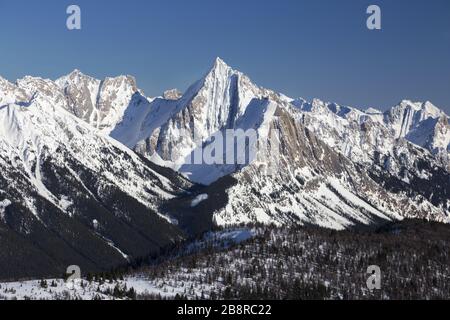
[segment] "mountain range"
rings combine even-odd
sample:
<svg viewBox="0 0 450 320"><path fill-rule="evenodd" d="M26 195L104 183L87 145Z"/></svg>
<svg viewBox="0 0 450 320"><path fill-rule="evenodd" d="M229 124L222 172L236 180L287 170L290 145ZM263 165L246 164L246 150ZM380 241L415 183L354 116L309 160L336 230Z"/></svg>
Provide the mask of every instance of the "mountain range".
<svg viewBox="0 0 450 320"><path fill-rule="evenodd" d="M260 223L278 225L316 225L333 229L370 228L389 221L417 218L450 223L450 117L430 102L403 101L385 112L372 108L366 110L315 100L295 99L256 85L243 73L233 69L218 57L209 72L182 94L174 88L155 98L148 98L130 75L98 80L76 70L54 81L29 76L12 83L0 77L0 278L10 278L61 275L69 265L78 264L83 270L96 271L106 270L146 256L189 237L217 226ZM229 130L251 130L256 133L255 160L237 163L192 164L190 160L197 150L210 148L218 136ZM238 141L215 152L226 156L236 149Z"/></svg>

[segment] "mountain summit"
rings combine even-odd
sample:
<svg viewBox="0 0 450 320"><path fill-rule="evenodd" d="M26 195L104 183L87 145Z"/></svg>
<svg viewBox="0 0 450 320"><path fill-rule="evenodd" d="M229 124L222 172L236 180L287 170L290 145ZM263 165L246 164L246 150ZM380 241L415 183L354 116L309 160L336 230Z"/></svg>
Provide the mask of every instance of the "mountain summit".
<svg viewBox="0 0 450 320"><path fill-rule="evenodd" d="M56 80L56 83L63 91L67 101L68 110L78 117L84 120L104 133L109 134L112 129L122 118L123 114L128 107L132 97L139 92L137 87L135 78L131 76L121 76L113 78L106 78L103 80L98 80L83 74L79 70L75 70L68 75Z"/></svg>

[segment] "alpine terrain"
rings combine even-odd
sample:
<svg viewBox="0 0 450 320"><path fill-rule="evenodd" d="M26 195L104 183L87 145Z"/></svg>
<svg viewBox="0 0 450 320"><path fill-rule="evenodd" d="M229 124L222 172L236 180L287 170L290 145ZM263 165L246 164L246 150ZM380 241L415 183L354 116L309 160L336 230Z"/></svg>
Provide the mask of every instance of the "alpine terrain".
<svg viewBox="0 0 450 320"><path fill-rule="evenodd" d="M12 83L0 77L0 279L11 279L62 275L69 265L79 265L82 270L100 272L141 259L186 239L214 228L246 224L285 226L315 226L333 229L375 229L383 224L411 218L450 223L450 117L430 102L403 101L385 112L372 108L365 110L322 101L294 98L257 86L244 74L233 69L218 57L209 72L183 93L175 89L166 91L161 97L148 98L138 87L133 76L122 76L97 80L77 70L56 80L27 77ZM202 162L193 161L200 153ZM229 132L239 133L230 139Z"/></svg>

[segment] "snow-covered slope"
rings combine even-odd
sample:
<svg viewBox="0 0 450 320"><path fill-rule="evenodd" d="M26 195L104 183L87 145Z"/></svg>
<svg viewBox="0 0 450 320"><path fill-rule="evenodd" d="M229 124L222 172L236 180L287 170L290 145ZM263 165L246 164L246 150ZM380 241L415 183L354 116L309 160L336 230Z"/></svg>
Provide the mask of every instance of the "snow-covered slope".
<svg viewBox="0 0 450 320"><path fill-rule="evenodd" d="M77 264L86 270L104 270L125 262L129 259L141 257L183 237L182 231L178 229L171 218L160 213L159 208L160 204L178 195L191 186L189 182L174 174L167 175L166 171L146 161L118 142L104 135L99 135L97 130L68 111L65 98L52 81L28 77L18 81L17 85L8 84L8 92L2 94L7 103L0 107L0 219L0 277L54 275L61 274L70 264ZM34 265L29 265L30 258Z"/></svg>
<svg viewBox="0 0 450 320"><path fill-rule="evenodd" d="M382 183L401 184L399 180L384 171L378 171L374 168L369 169L360 164L352 162L341 153L333 150L287 111L280 106L274 114L270 124L270 130L277 130L279 135L269 135L269 139L280 139L280 155L276 156L263 149L258 152L268 152L263 158L268 162L262 164L256 162L233 174L236 182L227 190L228 201L225 207L214 212L215 222L220 225L226 225L252 222L273 223L278 225L295 223L319 225L336 229L341 229L361 225L370 225L382 221L395 220L407 217L420 217L449 223L449 207L444 197L435 203L426 195L422 194L412 186L404 184L400 187L403 191L399 192ZM266 165L277 162L277 171L266 171ZM429 179L437 181L444 170L432 174ZM449 192L444 191L447 198Z"/></svg>

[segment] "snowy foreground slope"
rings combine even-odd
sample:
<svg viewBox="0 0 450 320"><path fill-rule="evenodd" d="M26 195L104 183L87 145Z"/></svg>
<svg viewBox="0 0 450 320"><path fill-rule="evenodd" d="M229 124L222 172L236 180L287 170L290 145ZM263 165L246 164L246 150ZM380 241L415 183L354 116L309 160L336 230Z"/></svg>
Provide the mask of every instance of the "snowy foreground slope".
<svg viewBox="0 0 450 320"><path fill-rule="evenodd" d="M0 300L18 299L49 300L79 299L86 300L99 299L103 300L118 299L135 299L139 296L151 296L172 299L177 295L181 296L188 295L191 299L201 296L203 290L213 290L215 286L199 285L194 281L182 284L177 281L173 281L169 278L152 278L140 271L112 276L113 275L103 273L103 277L100 273L89 278L85 276L81 279L71 280L55 279L35 280L0 283ZM172 252L173 256L166 256L167 260L172 260L197 254L206 250L224 250L251 239L255 231L241 228L207 233L199 239L191 242ZM181 271L187 276L190 271L186 270Z"/></svg>
<svg viewBox="0 0 450 320"><path fill-rule="evenodd" d="M448 225L412 220L405 220L383 227L375 232L335 231L313 227L287 228L260 227L249 229L234 229L211 233L192 243L169 252L148 266L125 272L105 273L86 277L77 282L65 282L60 279L49 279L45 281L29 281L0 283L0 299L184 299L401 299L448 299L450 290L449 271L450 256L447 249L450 242ZM366 271L368 264L377 264L382 270L382 290L369 291L366 284L367 276Z"/></svg>
<svg viewBox="0 0 450 320"><path fill-rule="evenodd" d="M201 233L213 227L255 222L279 225L316 225L336 229L376 226L382 223L407 217L450 222L450 134L449 117L430 102L418 103L405 100L385 113L372 109L364 111L318 100L293 99L256 85L244 74L233 69L218 57L209 72L182 94L175 90L168 91L161 97L149 98L138 88L134 77L126 76L97 80L77 70L55 81L28 76L13 83L0 77L0 275L6 278L61 274L69 264L78 264L88 270L104 270L139 258L184 238L186 234ZM188 161L200 151L213 149L215 139L226 134L228 130L244 132L254 129L256 141L248 144L245 136L214 150L225 159L243 142L245 147L232 163L192 164ZM245 153L252 151L255 157L247 159ZM37 262L31 267L26 264L30 259Z"/></svg>

